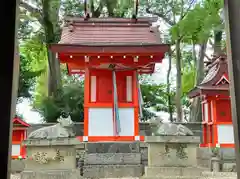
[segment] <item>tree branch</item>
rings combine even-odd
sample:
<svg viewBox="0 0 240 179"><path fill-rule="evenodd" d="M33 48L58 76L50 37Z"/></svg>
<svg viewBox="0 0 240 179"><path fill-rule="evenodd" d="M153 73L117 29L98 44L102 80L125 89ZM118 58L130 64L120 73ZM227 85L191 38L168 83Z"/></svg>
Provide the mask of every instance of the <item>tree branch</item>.
<svg viewBox="0 0 240 179"><path fill-rule="evenodd" d="M210 39L209 38L209 43L213 49L214 45L214 44L212 40Z"/></svg>
<svg viewBox="0 0 240 179"><path fill-rule="evenodd" d="M24 8L25 9L29 12L38 20L41 25L42 23L42 17L41 19L42 14L41 10L32 6L25 2L21 0L20 3L20 7Z"/></svg>
<svg viewBox="0 0 240 179"><path fill-rule="evenodd" d="M180 19L182 20L185 16L186 18L186 16L191 8L195 2L197 0L191 0L191 1L187 9L184 14L182 14Z"/></svg>
<svg viewBox="0 0 240 179"><path fill-rule="evenodd" d="M212 60L205 52L204 56L210 61Z"/></svg>
<svg viewBox="0 0 240 179"><path fill-rule="evenodd" d="M156 15L161 18L170 25L173 26L176 24L170 19L165 16L167 15L164 15L164 14L152 11L149 9L151 8L148 2L147 3L146 12L153 15Z"/></svg>
<svg viewBox="0 0 240 179"><path fill-rule="evenodd" d="M100 1L100 3L96 10L94 10L95 6L94 8L94 3L92 0L90 6L91 7L92 17L96 17L97 18L101 15L103 7L103 1Z"/></svg>

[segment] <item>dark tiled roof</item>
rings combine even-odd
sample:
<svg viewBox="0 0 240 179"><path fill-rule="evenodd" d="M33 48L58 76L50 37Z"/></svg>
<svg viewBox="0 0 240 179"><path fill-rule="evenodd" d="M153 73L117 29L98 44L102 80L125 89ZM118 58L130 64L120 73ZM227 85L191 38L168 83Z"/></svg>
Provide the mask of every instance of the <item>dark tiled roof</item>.
<svg viewBox="0 0 240 179"><path fill-rule="evenodd" d="M160 35L157 28L151 28L149 21L145 19L143 20L139 19L136 23L129 19L118 18L92 19L91 18L87 21L84 21L83 18L68 18L66 26L62 30L62 34L61 39L59 43L62 44L95 44L101 45L106 44L116 45L117 44L121 45L132 44L146 45L149 44L161 44L160 39Z"/></svg>
<svg viewBox="0 0 240 179"><path fill-rule="evenodd" d="M215 60L212 64L210 69L209 70L207 74L203 80L198 86L201 87L201 86L210 87L216 84L221 78L224 74L228 76L228 72L227 59L225 55L223 56L221 56Z"/></svg>
<svg viewBox="0 0 240 179"><path fill-rule="evenodd" d="M216 84L221 78L225 74L228 79L228 68L227 59L226 55L222 55L215 59L211 65L209 70L202 82L189 92L188 95L190 97L194 97L199 95L201 91L201 90L222 91L228 91L229 87L229 85L228 83L219 85L216 85Z"/></svg>

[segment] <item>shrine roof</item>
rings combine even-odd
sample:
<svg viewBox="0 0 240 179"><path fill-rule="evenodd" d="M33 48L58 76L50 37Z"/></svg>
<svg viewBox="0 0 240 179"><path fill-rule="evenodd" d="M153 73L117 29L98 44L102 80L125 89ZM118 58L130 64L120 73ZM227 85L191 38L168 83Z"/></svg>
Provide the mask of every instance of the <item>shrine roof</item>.
<svg viewBox="0 0 240 179"><path fill-rule="evenodd" d="M58 44L52 44L51 49L56 52L61 52L65 51L70 52L75 52L75 54L78 50L81 54L81 49L86 51L88 53L92 52L103 53L107 53L113 50L108 47L117 47L120 51L122 47L146 47L144 51L147 51L149 47L157 47L156 51L166 51L169 49L169 45L164 44L161 42L160 35L158 28L160 26L154 27L151 26L151 20L148 18L138 18L136 22L134 19L118 18L89 18L88 20L84 20L84 18L73 17L69 17L65 19L65 25L62 29L61 39ZM102 48L99 52L99 47ZM139 54L143 51L138 51ZM162 47L162 50L158 49ZM88 48L92 47L91 50Z"/></svg>
<svg viewBox="0 0 240 179"><path fill-rule="evenodd" d="M215 61L213 61L210 65L210 68L202 82L189 92L188 95L191 98L200 95L203 90L210 91L227 91L229 90L229 86L228 73L227 59L226 55L222 55L213 60Z"/></svg>
<svg viewBox="0 0 240 179"><path fill-rule="evenodd" d="M25 127L29 127L30 125L18 117L15 117L12 122L13 122L13 124L21 125L21 126Z"/></svg>

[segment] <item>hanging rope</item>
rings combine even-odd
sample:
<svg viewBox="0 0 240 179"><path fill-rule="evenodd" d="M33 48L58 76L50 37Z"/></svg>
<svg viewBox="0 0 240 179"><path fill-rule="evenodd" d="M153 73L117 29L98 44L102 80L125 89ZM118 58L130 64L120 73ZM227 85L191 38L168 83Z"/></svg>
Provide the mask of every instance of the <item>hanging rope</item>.
<svg viewBox="0 0 240 179"><path fill-rule="evenodd" d="M137 22L138 11L139 1L140 0L135 0L135 8L133 16L132 14L132 19L136 20L134 21Z"/></svg>
<svg viewBox="0 0 240 179"><path fill-rule="evenodd" d="M114 102L113 107L113 119L114 131L114 135L117 136L118 136L121 130L120 125L119 111L118 107L118 103L117 88L116 77L116 73L114 69L113 69L112 73L113 79L113 92L114 96L112 97L114 97L113 104Z"/></svg>
<svg viewBox="0 0 240 179"><path fill-rule="evenodd" d="M136 0L135 11L136 18L137 20L138 12L139 0Z"/></svg>
<svg viewBox="0 0 240 179"><path fill-rule="evenodd" d="M137 78L136 82L137 81L138 95L139 109L139 114L141 120L143 117L142 107L143 105L143 101L141 89L139 81L139 75L137 71L136 73L136 80Z"/></svg>

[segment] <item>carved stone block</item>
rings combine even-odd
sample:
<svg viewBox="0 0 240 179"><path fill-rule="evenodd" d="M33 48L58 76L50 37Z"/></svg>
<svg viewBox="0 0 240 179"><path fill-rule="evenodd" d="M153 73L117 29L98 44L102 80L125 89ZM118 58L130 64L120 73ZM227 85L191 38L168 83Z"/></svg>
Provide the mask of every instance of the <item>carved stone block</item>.
<svg viewBox="0 0 240 179"><path fill-rule="evenodd" d="M138 177L142 176L143 171L141 165L90 165L88 166L84 166L83 175L83 177L88 178L114 178L131 177Z"/></svg>
<svg viewBox="0 0 240 179"><path fill-rule="evenodd" d="M141 154L139 153L97 153L95 154L87 154L85 158L84 163L87 165L111 165L115 164L122 165L130 164L134 165L135 164L137 165L141 163Z"/></svg>
<svg viewBox="0 0 240 179"><path fill-rule="evenodd" d="M171 167L184 166L197 166L197 159L196 155L197 141L201 139L197 138L192 137L194 136L173 136L175 137L169 136L150 136L146 138L148 145L148 166L167 166Z"/></svg>
<svg viewBox="0 0 240 179"><path fill-rule="evenodd" d="M40 170L38 171L23 171L21 174L21 179L81 179L84 178L80 176L80 174L79 170L46 170L42 171Z"/></svg>
<svg viewBox="0 0 240 179"><path fill-rule="evenodd" d="M104 143L89 143L86 145L87 153L138 153L140 146L139 148L140 143L138 142L131 142L121 143L117 142L113 143L106 143L102 142Z"/></svg>

